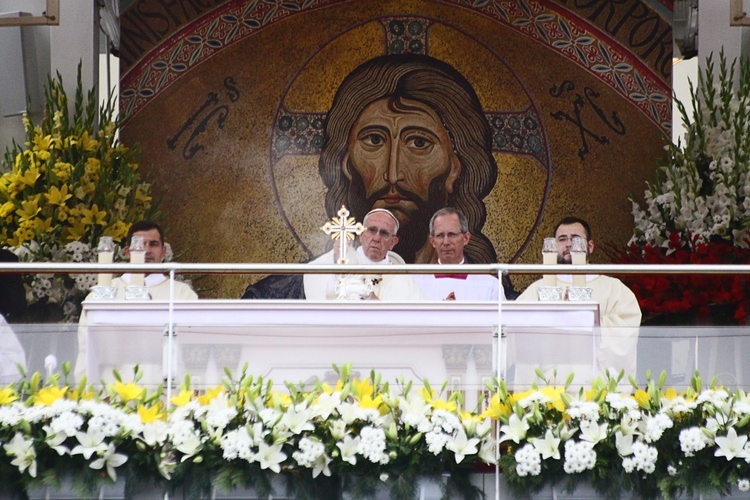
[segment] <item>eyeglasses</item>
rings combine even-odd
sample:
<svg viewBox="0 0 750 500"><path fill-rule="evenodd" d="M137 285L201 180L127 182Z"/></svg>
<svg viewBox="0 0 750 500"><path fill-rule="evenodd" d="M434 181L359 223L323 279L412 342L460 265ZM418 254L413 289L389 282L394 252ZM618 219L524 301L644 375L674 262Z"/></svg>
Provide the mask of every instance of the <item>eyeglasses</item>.
<svg viewBox="0 0 750 500"><path fill-rule="evenodd" d="M386 239L390 239L395 235L384 229L380 229L374 226L369 226L365 230L368 234L373 237L378 234L379 234L381 238Z"/></svg>
<svg viewBox="0 0 750 500"><path fill-rule="evenodd" d="M463 233L447 232L449 233L439 233L433 236L434 239L439 240L443 240L447 238L448 240L453 241L454 241L463 236Z"/></svg>
<svg viewBox="0 0 750 500"><path fill-rule="evenodd" d="M571 242L572 244L573 239L579 237L583 239L585 241L587 241L587 238L581 236L575 235L569 236L565 235L561 235L561 236L556 238L556 241L561 244L565 244L569 242Z"/></svg>

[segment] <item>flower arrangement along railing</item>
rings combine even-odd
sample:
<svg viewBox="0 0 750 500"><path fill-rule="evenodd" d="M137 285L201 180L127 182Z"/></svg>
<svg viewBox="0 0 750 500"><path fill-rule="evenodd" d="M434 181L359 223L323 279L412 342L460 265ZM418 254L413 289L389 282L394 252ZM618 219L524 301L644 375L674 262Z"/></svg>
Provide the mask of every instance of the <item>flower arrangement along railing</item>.
<svg viewBox="0 0 750 500"><path fill-rule="evenodd" d="M119 123L113 98L100 108L93 90L84 95L79 64L77 87L71 115L67 96L60 76L48 80L45 90L44 118L36 125L24 114L23 121L27 138L23 145L14 142L11 150L7 150L0 167L0 247L9 247L23 262L90 262L96 260L96 250L100 236L110 236L118 243L124 239L132 223L139 220L158 218L158 200L154 200L148 173L143 173L138 164L139 149L124 146L118 139ZM24 277L31 321L75 321L80 313L80 304L96 281L96 274L59 274L55 275L28 275Z"/></svg>
<svg viewBox="0 0 750 500"><path fill-rule="evenodd" d="M150 394L135 382L125 383L120 380L98 393L92 393L83 380L77 387L65 386L68 367L42 384L38 375L0 390L0 442L5 453L0 456L0 487L18 494L40 484L58 486L65 475L72 475L74 486L82 497L90 496L97 485L125 477L131 494L135 483L153 482L168 491L183 485L195 495L206 495L212 486L222 490L253 486L260 496L269 494L274 475L284 473L295 498L333 498L343 488L362 499L386 482L392 498L413 498L415 477L439 473L448 477L445 498L478 498L478 494L467 478L479 466L496 463L496 435L500 435L499 462L513 494L526 495L544 486L560 484L569 489L585 481L605 496L614 497L630 491L642 498L672 497L679 493L728 493L734 485L742 491L750 490L750 398L742 391L729 392L713 383L704 388L699 374L694 375L691 386L683 395L664 387L664 375L658 382L650 379L645 387L622 391L622 375L595 380L590 389L569 393L572 373L565 386L544 385L522 393L508 393L503 381L490 383L485 412L462 411L460 392L445 398L426 383L419 390L409 381L392 388L374 373L364 380L350 379L351 366L336 368L341 378L334 388L317 381L312 388L286 382L287 393L275 392L271 381L242 372L236 380L228 371L223 384L197 396L190 388L189 376L167 405L160 390Z"/></svg>
<svg viewBox="0 0 750 500"><path fill-rule="evenodd" d="M23 492L37 484L58 485L66 473L72 475L74 487L82 497L91 497L96 484L125 476L131 492L134 484L149 481L162 484L165 490L182 486L201 498L210 494L211 478L218 489L229 490L239 487L254 487L261 497L269 493L274 474L285 473L295 498L337 498L331 494L344 486L356 498L362 498L386 481L392 498L413 498L416 475L447 473L446 498L474 498L478 494L467 478L478 464L494 464L496 448L492 433L491 414L462 411L459 392L445 399L428 385L416 390L410 381L396 388L380 383L380 376L373 373L367 380L350 379L351 366L335 367L341 378L335 388L318 382L311 388L286 382L287 394L273 391L273 382L242 372L237 380L228 373L223 384L197 396L190 388L189 376L166 408L161 389L150 394L135 382L124 383L116 373L117 382L97 394L87 389L85 379L76 388L65 385L69 366L42 386L39 373L17 385L0 390L0 441L5 453L0 456L0 487Z"/></svg>
<svg viewBox="0 0 750 500"><path fill-rule="evenodd" d="M735 264L750 263L750 152L747 147L750 136L750 62L742 58L739 63L728 63L722 52L717 70L709 56L705 70L700 70L697 87L690 86L693 114L689 116L684 105L676 100L686 132L684 142L667 146L667 157L659 167L654 181L648 183L644 195L644 208L631 196L635 226L633 236L626 247L608 249L612 261L619 263L677 264ZM638 298L644 317L667 316L688 312L707 317L717 305L721 315L731 317L736 323L745 324L750 288L743 276L688 276L638 275L623 278Z"/></svg>

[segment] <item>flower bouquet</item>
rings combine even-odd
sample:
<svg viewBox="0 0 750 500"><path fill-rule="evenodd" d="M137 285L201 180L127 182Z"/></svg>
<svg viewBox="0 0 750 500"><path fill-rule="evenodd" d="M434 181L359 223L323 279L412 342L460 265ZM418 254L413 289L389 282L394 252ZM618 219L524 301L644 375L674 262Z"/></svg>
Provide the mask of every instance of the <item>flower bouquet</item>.
<svg viewBox="0 0 750 500"><path fill-rule="evenodd" d="M222 384L199 395L191 389L188 377L167 406L160 389L150 394L136 382L124 383L116 373L116 382L96 394L83 381L75 388L66 385L68 365L42 386L38 373L19 385L0 389L0 443L5 451L0 456L0 496L4 487L16 493L44 484L58 486L63 478L71 478L78 495L91 498L97 484L110 484L119 477L126 477L126 493L141 483L154 482L163 489L183 487L194 497L208 497L212 487L225 491L252 486L260 497L270 496L276 475L286 476L288 494L295 498L340 498L333 493L350 492L353 498L365 498L383 484L389 488L389 499L413 499L417 475L445 476L446 498L479 498L468 478L478 464L495 464L495 445L490 415L461 410L459 392L445 398L427 384L419 390L410 382L393 389L375 373L364 379L351 378L351 366L335 367L341 378L335 388L320 382L308 387L286 381L284 393L273 390L273 382L244 372L236 379L228 372Z"/></svg>
<svg viewBox="0 0 750 500"><path fill-rule="evenodd" d="M688 390L681 394L664 386L665 372L658 381L649 380L645 388L638 388L633 380L631 393L619 392L620 379L612 378L594 380L590 390L581 389L577 394L570 394L565 387L546 386L515 394L508 393L502 383L493 403L501 417L500 440L503 447L500 462L513 495L524 496L545 486L558 485L571 492L583 483L591 485L603 498L617 498L624 493L642 498L673 498L681 493L691 497L695 494L729 494L734 486L741 491L750 491L750 398L742 391L730 392L716 385L716 380L704 389L700 376L696 373Z"/></svg>
<svg viewBox="0 0 750 500"><path fill-rule="evenodd" d="M700 71L697 88L690 87L693 109L692 120L682 103L676 101L686 130L685 141L668 145L666 163L659 167L655 180L646 184L644 208L631 196L635 226L633 236L625 248L610 247L607 251L614 263L678 264L738 264L750 262L750 119L750 63L744 59L729 65L722 52L718 70L709 56L705 70ZM691 312L706 317L715 306L729 308L729 317L740 323L746 320L746 303L750 293L744 275L655 275L625 275L623 279L637 296L645 318Z"/></svg>
<svg viewBox="0 0 750 500"><path fill-rule="evenodd" d="M114 101L111 97L107 104L100 107L92 90L84 98L79 65L77 90L71 116L68 99L59 76L49 79L45 89L44 117L40 124L33 124L27 114L23 118L27 139L24 145L16 144L5 154L0 177L0 246L9 247L23 262L89 262L95 260L95 251L100 237L106 235L121 243L133 221L158 216L147 173L142 178L137 161L138 151L119 143ZM55 319L75 320L80 312L80 303L96 280L96 274L59 275L28 275L24 277L30 311L40 311L51 306L59 311Z"/></svg>

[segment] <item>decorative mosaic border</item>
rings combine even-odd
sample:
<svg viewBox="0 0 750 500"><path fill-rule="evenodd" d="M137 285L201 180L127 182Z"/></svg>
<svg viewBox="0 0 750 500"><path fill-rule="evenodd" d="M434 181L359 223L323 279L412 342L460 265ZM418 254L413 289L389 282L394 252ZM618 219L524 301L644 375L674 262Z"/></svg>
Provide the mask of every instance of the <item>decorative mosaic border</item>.
<svg viewBox="0 0 750 500"><path fill-rule="evenodd" d="M439 0L479 13L513 29L561 54L600 79L644 112L650 120L666 132L671 129L671 88L632 55L579 19L569 19L554 10L543 0L488 0L469 5L463 0ZM155 97L190 69L208 59L219 51L285 18L302 12L347 2L349 0L306 0L300 4L278 0L251 1L237 0L213 11L205 18L182 29L159 48L153 51L127 73L121 80L121 117L125 120L132 118Z"/></svg>

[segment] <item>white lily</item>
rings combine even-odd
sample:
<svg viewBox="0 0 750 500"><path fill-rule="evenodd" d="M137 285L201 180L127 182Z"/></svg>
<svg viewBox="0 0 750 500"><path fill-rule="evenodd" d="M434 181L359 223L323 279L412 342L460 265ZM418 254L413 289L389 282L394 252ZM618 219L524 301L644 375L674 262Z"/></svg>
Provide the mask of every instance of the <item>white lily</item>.
<svg viewBox="0 0 750 500"><path fill-rule="evenodd" d="M329 478L331 476L331 472L328 466L332 460L327 454L323 453L315 460L313 470L312 477L315 478L322 473Z"/></svg>
<svg viewBox="0 0 750 500"><path fill-rule="evenodd" d="M181 460L184 461L196 454L202 449L201 442L199 438L193 433L188 433L184 438L179 444L175 446L176 449L185 455Z"/></svg>
<svg viewBox="0 0 750 500"><path fill-rule="evenodd" d="M331 394L323 393L319 395L312 408L312 417L319 417L323 419L328 419L331 414L341 402L341 392L336 392Z"/></svg>
<svg viewBox="0 0 750 500"><path fill-rule="evenodd" d="M69 448L61 445L68 437L64 431L59 431L56 433L48 426L44 426L43 430L45 431L47 437L45 439L46 444L52 449L56 451L60 456L63 456L70 453Z"/></svg>
<svg viewBox="0 0 750 500"><path fill-rule="evenodd" d="M551 458L558 460L561 459L559 447L561 440L560 438L555 437L551 429L547 429L544 439L538 438L530 440L537 452L539 452L544 460Z"/></svg>
<svg viewBox="0 0 750 500"><path fill-rule="evenodd" d="M80 432L76 433L76 438L80 444L74 447L71 451L71 455L82 454L87 461L95 453L106 451L107 446L104 442L105 434L100 430L89 427L86 433Z"/></svg>
<svg viewBox="0 0 750 500"><path fill-rule="evenodd" d="M292 433L296 435L300 434L304 431L310 431L314 430L314 426L309 420L309 416L310 412L304 408L299 411L291 404L287 411L282 418L280 423L288 429Z"/></svg>
<svg viewBox="0 0 750 500"><path fill-rule="evenodd" d="M360 443L360 437L353 438L347 435L348 436L344 436L343 441L338 441L337 446L341 452L341 459L346 462L350 463L352 465L356 465L357 459L356 455L358 447Z"/></svg>
<svg viewBox="0 0 750 500"><path fill-rule="evenodd" d="M460 427L457 434L454 438L450 439L446 446L447 449L454 452L456 463L460 463L464 459L466 455L475 455L478 451L477 444L479 444L480 440L476 438L468 439L465 430L461 427Z"/></svg>
<svg viewBox="0 0 750 500"><path fill-rule="evenodd" d="M615 441L617 450L619 455L624 457L633 454L633 449L632 449L634 434L623 434L619 429L615 434Z"/></svg>
<svg viewBox="0 0 750 500"><path fill-rule="evenodd" d="M495 464L497 461L497 450L496 443L492 440L488 439L488 440L483 441L480 449L478 453L478 457L486 463L491 464Z"/></svg>
<svg viewBox="0 0 750 500"><path fill-rule="evenodd" d="M255 455L255 461L259 462L261 469L269 469L277 473L280 473L280 463L284 461L287 457L287 455L281 451L282 447L282 444L269 445L262 441L259 445L259 450Z"/></svg>
<svg viewBox="0 0 750 500"><path fill-rule="evenodd" d="M585 420L580 423L581 440L595 444L607 437L607 429L608 427L606 423L599 424Z"/></svg>
<svg viewBox="0 0 750 500"><path fill-rule="evenodd" d="M115 468L123 464L127 461L127 455L115 453L115 447L111 442L99 459L93 461L90 465L91 468L99 470L106 466L107 472L112 481L116 481L116 475Z"/></svg>
<svg viewBox="0 0 750 500"><path fill-rule="evenodd" d="M715 442L718 448L715 452L715 457L725 456L728 461L731 461L734 457L747 458L748 454L744 447L748 439L747 435L738 436L734 427L730 427L726 437L715 436Z"/></svg>
<svg viewBox="0 0 750 500"><path fill-rule="evenodd" d="M500 430L502 435L500 442L511 440L518 444L524 439L529 428L526 415L523 419L519 419L515 413L510 417L507 425L503 425Z"/></svg>
<svg viewBox="0 0 750 500"><path fill-rule="evenodd" d="M36 452L33 446L33 440L28 440L24 439L21 433L16 433L11 441L3 446L7 453L17 457L10 462L17 467L22 474L28 468L31 477L36 477L37 471Z"/></svg>

